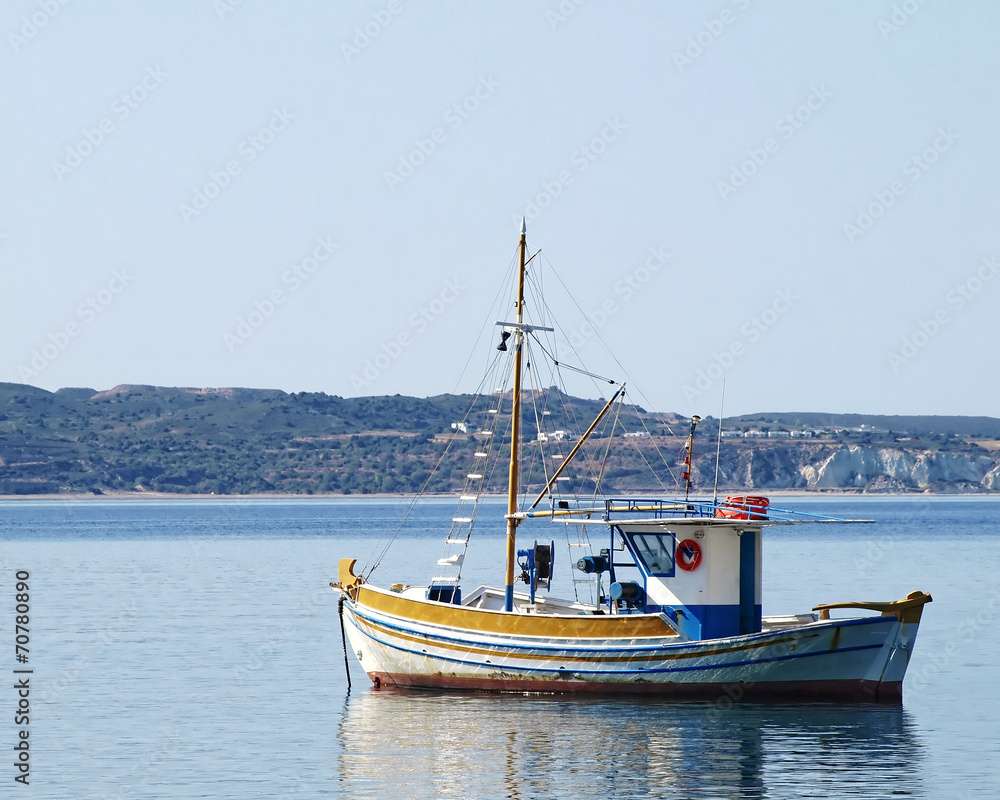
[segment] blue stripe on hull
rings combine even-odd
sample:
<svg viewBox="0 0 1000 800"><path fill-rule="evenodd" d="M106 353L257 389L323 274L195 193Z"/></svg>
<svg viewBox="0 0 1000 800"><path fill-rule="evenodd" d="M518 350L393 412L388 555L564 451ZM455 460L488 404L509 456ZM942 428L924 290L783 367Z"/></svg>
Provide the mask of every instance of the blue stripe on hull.
<svg viewBox="0 0 1000 800"><path fill-rule="evenodd" d="M883 643L840 648L834 651L825 650L820 652L794 654L755 659L681 667L622 670L601 670L530 667L472 661L422 652L386 641L361 628L354 619L350 618L351 624L361 633L377 643L396 650L430 659L479 668L530 673L573 674L614 675L639 675L681 673L723 669L833 655L882 648Z"/></svg>

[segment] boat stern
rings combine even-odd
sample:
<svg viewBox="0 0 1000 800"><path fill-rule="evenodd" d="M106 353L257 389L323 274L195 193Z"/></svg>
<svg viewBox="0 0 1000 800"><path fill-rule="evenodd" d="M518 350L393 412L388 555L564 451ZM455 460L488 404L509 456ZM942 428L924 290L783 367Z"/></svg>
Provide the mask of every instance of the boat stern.
<svg viewBox="0 0 1000 800"><path fill-rule="evenodd" d="M909 593L905 599L888 602L869 602L865 601L841 603L822 604L813 608L820 613L820 619L829 619L829 610L837 608L858 608L879 611L883 617L894 616L898 621L894 635L888 637L875 668L878 674L873 674L869 683L875 695L873 699L882 703L898 703L902 701L902 685L913 650L924 607L934 600L930 594L919 590Z"/></svg>

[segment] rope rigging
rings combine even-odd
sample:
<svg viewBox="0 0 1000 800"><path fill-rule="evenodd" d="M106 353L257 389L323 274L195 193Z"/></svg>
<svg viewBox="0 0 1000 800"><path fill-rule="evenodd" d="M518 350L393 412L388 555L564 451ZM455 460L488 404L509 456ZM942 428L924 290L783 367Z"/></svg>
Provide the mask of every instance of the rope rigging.
<svg viewBox="0 0 1000 800"><path fill-rule="evenodd" d="M457 442L473 443L473 468L467 472L459 502L472 504L459 507L444 540L446 545L462 545L438 560L438 565L455 567L457 575L442 580L460 580L483 494L495 490L496 469L510 452L505 442L513 429L514 415L503 413L503 399L509 391L515 358L523 359L523 386L515 407L530 398L536 436L533 441L520 443L521 480L517 480L518 509L534 508L543 497L571 496L574 502L596 505L608 475L612 447L619 431L626 431L624 382L588 369L577 348L583 344L570 336L552 311L544 291L542 266L551 271L586 323L586 336L595 338L611 356L627 380L627 372L548 258L538 249L526 260L522 249L511 262L490 306L503 319L507 318L504 288L517 283L515 268L519 259L523 268L524 303L518 309L517 322L495 323L501 328L498 346L490 349L483 374L460 421L451 425L454 431L389 538L362 575L369 580L409 522L417 505L454 451ZM599 396L608 385L618 388L583 434L577 435L568 456L552 455L561 461L554 471L549 470L547 445L564 439L545 429L546 420L554 411L577 432L583 428L566 382L566 371L588 379ZM680 484L639 407L633 404L630 410L675 486ZM569 522L564 526L571 563L573 547L585 547L594 554L586 525ZM456 393L491 322L487 316L477 334L454 389ZM668 488L635 437L629 442L664 493ZM536 457L544 486L529 507L528 495L535 492ZM568 346L576 364L560 359L560 340ZM561 474L576 458L580 463L576 477L566 477ZM487 417L473 432L471 421L486 412ZM568 493L557 492L559 480L568 481ZM570 526L577 530L577 543L570 542ZM543 371L548 375L550 389L542 387ZM574 597L579 600L577 581L573 582ZM481 408L488 390L489 407ZM642 397L646 397L634 384L632 388Z"/></svg>

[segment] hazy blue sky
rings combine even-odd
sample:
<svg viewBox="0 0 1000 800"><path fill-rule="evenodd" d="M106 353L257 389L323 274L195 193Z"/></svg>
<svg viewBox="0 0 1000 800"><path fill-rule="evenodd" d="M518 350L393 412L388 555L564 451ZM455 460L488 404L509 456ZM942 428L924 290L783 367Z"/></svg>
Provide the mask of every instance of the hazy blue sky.
<svg viewBox="0 0 1000 800"><path fill-rule="evenodd" d="M1000 292L998 221L998 7L990 2L558 3L261 2L257 0L151 3L40 0L3 4L0 58L4 103L0 261L4 280L0 379L42 385L108 387L120 383L269 387L351 394L451 392L512 255L520 214L528 216L529 246L542 248L653 406L682 412L717 413L721 374L727 374L730 411L807 410L1000 414L996 310ZM615 372L598 338L582 335L579 348L590 367ZM565 326L579 331L573 304L559 301Z"/></svg>

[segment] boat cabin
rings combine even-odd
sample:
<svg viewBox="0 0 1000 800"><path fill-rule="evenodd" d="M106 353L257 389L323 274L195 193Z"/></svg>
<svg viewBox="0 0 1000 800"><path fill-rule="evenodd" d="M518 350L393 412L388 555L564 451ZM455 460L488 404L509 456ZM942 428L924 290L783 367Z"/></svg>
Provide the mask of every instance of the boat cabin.
<svg viewBox="0 0 1000 800"><path fill-rule="evenodd" d="M760 523L689 518L627 522L611 525L611 543L608 567L610 583L607 600L616 613L643 612L661 612L666 614L686 639L704 639L760 632L762 617L762 532Z"/></svg>

